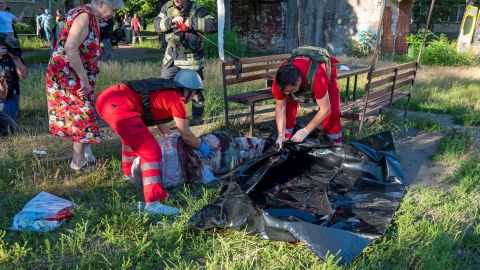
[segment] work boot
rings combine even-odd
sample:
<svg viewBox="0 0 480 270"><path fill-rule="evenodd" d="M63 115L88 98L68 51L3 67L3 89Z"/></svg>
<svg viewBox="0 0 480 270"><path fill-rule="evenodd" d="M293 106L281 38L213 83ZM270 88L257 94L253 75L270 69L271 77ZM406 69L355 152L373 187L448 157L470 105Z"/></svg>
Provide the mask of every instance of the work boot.
<svg viewBox="0 0 480 270"><path fill-rule="evenodd" d="M144 211L152 215L164 215L169 216L178 215L180 212L178 208L173 207L162 204L159 202L155 202L153 203L146 203L145 206Z"/></svg>
<svg viewBox="0 0 480 270"><path fill-rule="evenodd" d="M203 95L200 91L194 98L192 101L192 119L190 122L190 126L194 126L203 124L204 123L203 119L205 102L204 101L204 97Z"/></svg>

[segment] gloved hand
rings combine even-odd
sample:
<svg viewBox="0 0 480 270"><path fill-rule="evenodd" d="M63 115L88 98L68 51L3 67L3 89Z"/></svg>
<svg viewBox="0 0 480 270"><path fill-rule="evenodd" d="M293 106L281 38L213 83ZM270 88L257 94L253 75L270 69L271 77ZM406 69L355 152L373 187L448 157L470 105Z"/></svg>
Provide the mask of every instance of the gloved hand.
<svg viewBox="0 0 480 270"><path fill-rule="evenodd" d="M285 137L285 133L280 133L282 134L278 134L278 136L276 142L277 149L280 150L282 149L284 141L286 140Z"/></svg>
<svg viewBox="0 0 480 270"><path fill-rule="evenodd" d="M305 139L309 134L309 133L305 128L301 128L303 129L298 130L291 139L291 141L299 143L304 141Z"/></svg>
<svg viewBox="0 0 480 270"><path fill-rule="evenodd" d="M189 28L185 22L181 23L175 23L174 26L174 32L185 32L189 30Z"/></svg>
<svg viewBox="0 0 480 270"><path fill-rule="evenodd" d="M205 158L210 158L214 153L214 149L211 147L210 147L203 142L202 142L199 148L197 148L198 152L199 150Z"/></svg>

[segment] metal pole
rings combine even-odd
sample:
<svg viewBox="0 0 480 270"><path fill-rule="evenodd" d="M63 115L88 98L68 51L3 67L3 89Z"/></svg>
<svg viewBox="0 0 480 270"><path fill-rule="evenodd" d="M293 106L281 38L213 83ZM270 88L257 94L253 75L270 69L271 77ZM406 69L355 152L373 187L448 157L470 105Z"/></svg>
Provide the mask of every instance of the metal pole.
<svg viewBox="0 0 480 270"><path fill-rule="evenodd" d="M376 42L370 71L373 71L375 68L380 52L380 48L382 35L383 29L383 21L384 12L386 4L386 0L382 0L382 3L380 16L379 21L379 25L377 29Z"/></svg>
<svg viewBox="0 0 480 270"><path fill-rule="evenodd" d="M52 11L52 7L51 0L48 0L48 7L50 11L50 14L54 14Z"/></svg>
<svg viewBox="0 0 480 270"><path fill-rule="evenodd" d="M423 52L425 44L428 31L430 24L431 17L434 6L435 0L432 0L429 12L427 19L426 25L422 41L417 59L418 64L420 61L421 56Z"/></svg>

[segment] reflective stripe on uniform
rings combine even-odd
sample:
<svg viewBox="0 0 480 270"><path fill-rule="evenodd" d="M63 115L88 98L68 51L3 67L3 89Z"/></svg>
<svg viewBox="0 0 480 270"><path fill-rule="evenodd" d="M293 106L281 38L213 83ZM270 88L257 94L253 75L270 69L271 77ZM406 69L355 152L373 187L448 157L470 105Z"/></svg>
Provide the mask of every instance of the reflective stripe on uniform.
<svg viewBox="0 0 480 270"><path fill-rule="evenodd" d="M343 133L341 130L339 133L335 134L326 134L327 137L332 140L335 140L343 137Z"/></svg>
<svg viewBox="0 0 480 270"><path fill-rule="evenodd" d="M128 156L122 156L122 162L132 163L136 158L136 156L132 157Z"/></svg>
<svg viewBox="0 0 480 270"><path fill-rule="evenodd" d="M122 150L126 152L133 152L133 151L129 146L123 145L122 146Z"/></svg>
<svg viewBox="0 0 480 270"><path fill-rule="evenodd" d="M150 163L145 163L141 165L141 169L142 171L149 170L160 170L160 163L158 162L148 162Z"/></svg>
<svg viewBox="0 0 480 270"><path fill-rule="evenodd" d="M161 180L160 176L152 176L150 177L144 177L142 180L144 187L145 185L156 184L161 184Z"/></svg>
<svg viewBox="0 0 480 270"><path fill-rule="evenodd" d="M168 18L165 14L161 13L159 15L161 19L160 23L160 27L162 31L166 32L166 31L170 30L167 24L168 20Z"/></svg>

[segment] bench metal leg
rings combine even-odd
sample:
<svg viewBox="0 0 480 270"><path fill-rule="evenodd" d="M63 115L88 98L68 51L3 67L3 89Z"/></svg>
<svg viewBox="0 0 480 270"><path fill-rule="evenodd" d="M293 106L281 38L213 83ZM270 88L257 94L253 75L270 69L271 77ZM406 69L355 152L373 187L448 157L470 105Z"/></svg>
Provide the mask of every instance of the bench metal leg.
<svg viewBox="0 0 480 270"><path fill-rule="evenodd" d="M229 126L229 114L228 116L229 111L228 107L228 103L226 100L224 103L225 120L225 125L228 130Z"/></svg>
<svg viewBox="0 0 480 270"><path fill-rule="evenodd" d="M349 88L350 84L350 77L347 77L347 81L346 84L347 82L346 88L345 97L344 101L347 102L348 102L349 90L350 86Z"/></svg>
<svg viewBox="0 0 480 270"><path fill-rule="evenodd" d="M250 123L250 129L249 136L252 137L253 137L254 121L254 115L255 105L253 102L251 105Z"/></svg>
<svg viewBox="0 0 480 270"><path fill-rule="evenodd" d="M404 121L406 121L407 114L408 110L409 103L410 101L411 95L408 95L407 103L406 106L404 116Z"/></svg>
<svg viewBox="0 0 480 270"><path fill-rule="evenodd" d="M354 83L353 94L352 101L354 101L356 97L357 84L358 80L358 75L355 75L354 79Z"/></svg>

